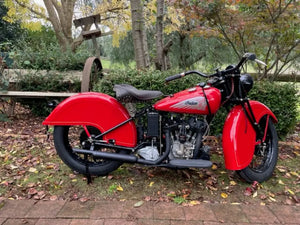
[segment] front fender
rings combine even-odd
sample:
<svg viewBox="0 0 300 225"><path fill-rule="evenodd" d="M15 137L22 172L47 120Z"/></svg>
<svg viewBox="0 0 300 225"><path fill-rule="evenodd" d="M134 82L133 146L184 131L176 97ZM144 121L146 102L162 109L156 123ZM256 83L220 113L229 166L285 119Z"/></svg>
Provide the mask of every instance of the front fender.
<svg viewBox="0 0 300 225"><path fill-rule="evenodd" d="M240 170L248 166L252 159L254 154L256 139L256 133L254 129L246 116L244 111L241 105L237 105L230 112L227 117L224 125L222 139L224 156L225 164L226 168L230 170ZM262 103L255 101L250 101L251 108L257 123L264 115L268 115L272 118L273 122L277 123L277 119L270 109ZM247 111L249 109L246 107Z"/></svg>
<svg viewBox="0 0 300 225"><path fill-rule="evenodd" d="M86 92L88 93L80 93L66 99L56 107L48 117L43 121L43 125L73 126L77 125L88 126L93 126L99 129L102 133L125 121L130 118L130 117L126 109L114 98L106 94L100 93ZM112 139L115 140L115 144L128 147L134 147L137 141L136 128L134 122L130 121L116 129L103 136L103 140L108 140Z"/></svg>

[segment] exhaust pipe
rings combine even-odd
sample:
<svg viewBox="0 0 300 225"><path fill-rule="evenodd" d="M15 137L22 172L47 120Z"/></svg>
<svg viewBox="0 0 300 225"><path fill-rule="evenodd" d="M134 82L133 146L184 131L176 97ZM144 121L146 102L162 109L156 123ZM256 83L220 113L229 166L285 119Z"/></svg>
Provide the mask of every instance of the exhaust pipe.
<svg viewBox="0 0 300 225"><path fill-rule="evenodd" d="M154 161L151 161L139 158L137 156L133 155L122 154L116 153L103 152L99 151L94 151L82 149L73 149L74 154L75 153L91 155L95 157L112 160L117 161L119 161L129 163L138 163L148 165L156 165L161 164L164 159L166 159L170 152L170 143L167 141L166 144L166 150L161 157ZM167 140L169 140L169 131L166 131L165 136L166 134L166 140Z"/></svg>
<svg viewBox="0 0 300 225"><path fill-rule="evenodd" d="M111 153L107 152L93 151L81 149L73 149L73 152L81 154L86 154L91 155L95 157L106 159L110 159L110 160L126 162L131 163L135 163L139 160L138 159L136 156L132 155L123 154Z"/></svg>

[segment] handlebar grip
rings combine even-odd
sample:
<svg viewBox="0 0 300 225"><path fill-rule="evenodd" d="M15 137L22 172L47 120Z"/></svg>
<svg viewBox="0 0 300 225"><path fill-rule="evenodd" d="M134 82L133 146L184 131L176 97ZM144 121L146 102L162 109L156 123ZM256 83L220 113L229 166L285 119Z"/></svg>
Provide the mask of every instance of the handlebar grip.
<svg viewBox="0 0 300 225"><path fill-rule="evenodd" d="M186 73L182 73L180 74L173 75L171 76L166 78L165 81L168 82L173 80L178 79L186 75L184 74Z"/></svg>

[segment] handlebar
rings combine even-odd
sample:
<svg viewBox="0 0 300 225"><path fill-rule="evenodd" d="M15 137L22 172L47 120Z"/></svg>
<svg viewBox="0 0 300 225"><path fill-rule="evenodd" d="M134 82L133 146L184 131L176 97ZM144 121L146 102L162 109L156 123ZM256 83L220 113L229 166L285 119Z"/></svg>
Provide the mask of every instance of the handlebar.
<svg viewBox="0 0 300 225"><path fill-rule="evenodd" d="M248 60L255 61L258 63L262 64L265 66L267 65L261 61L257 59L256 60L256 55L253 53L245 53L238 64L237 65L227 69L221 71L217 70L216 73L209 75L207 75L198 71L190 71L184 72L180 74L173 75L169 77L168 77L164 80L167 82L177 79L178 79L190 74L196 74L203 77L208 78L219 76L224 76L230 74L240 74L240 67L245 64Z"/></svg>
<svg viewBox="0 0 300 225"><path fill-rule="evenodd" d="M190 74L197 74L203 77L209 78L211 76L209 76L198 71L186 71L188 72L183 72L180 74L173 75L166 78L165 81L168 82L173 80L178 79Z"/></svg>

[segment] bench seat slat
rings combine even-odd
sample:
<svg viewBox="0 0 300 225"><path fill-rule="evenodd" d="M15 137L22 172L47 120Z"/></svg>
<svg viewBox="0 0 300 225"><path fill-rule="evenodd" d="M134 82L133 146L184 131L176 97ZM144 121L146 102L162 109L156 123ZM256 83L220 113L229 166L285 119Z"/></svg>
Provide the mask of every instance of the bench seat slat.
<svg viewBox="0 0 300 225"><path fill-rule="evenodd" d="M0 90L0 97L7 97L24 98L37 98L54 97L69 97L79 93L56 92L39 92L21 91L11 91L1 92Z"/></svg>

